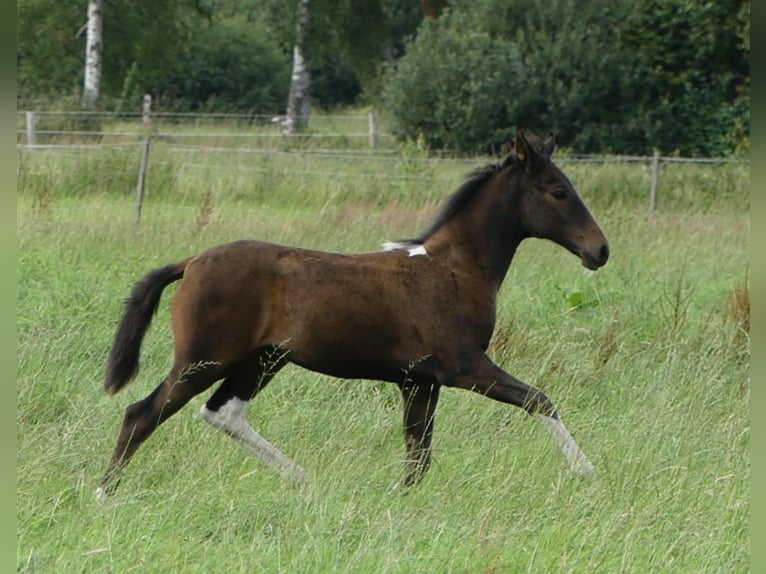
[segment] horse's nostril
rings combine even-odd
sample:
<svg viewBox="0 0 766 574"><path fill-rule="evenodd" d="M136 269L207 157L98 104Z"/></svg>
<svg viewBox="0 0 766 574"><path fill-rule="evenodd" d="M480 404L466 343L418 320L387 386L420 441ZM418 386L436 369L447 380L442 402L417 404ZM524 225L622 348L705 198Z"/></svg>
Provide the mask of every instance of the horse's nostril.
<svg viewBox="0 0 766 574"><path fill-rule="evenodd" d="M600 264L603 265L606 263L609 257L610 252L608 244L604 244L600 250L599 254L600 260Z"/></svg>

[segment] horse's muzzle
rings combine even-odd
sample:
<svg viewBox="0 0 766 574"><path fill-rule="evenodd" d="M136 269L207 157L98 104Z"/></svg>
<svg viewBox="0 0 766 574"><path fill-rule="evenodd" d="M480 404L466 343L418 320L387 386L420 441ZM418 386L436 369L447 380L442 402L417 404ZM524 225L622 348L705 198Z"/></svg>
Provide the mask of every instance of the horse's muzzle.
<svg viewBox="0 0 766 574"><path fill-rule="evenodd" d="M609 258L610 252L609 245L605 242L597 251L595 254L589 251L584 251L581 257L583 266L591 270L595 270L605 265Z"/></svg>

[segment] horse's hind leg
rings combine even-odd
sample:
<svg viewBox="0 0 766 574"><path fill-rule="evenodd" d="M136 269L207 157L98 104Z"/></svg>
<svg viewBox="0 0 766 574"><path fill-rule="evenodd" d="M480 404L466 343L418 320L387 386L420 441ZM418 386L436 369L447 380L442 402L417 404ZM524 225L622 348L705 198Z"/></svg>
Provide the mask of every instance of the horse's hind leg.
<svg viewBox="0 0 766 574"><path fill-rule="evenodd" d="M247 422L246 415L249 403L260 390L264 388L277 372L285 365L284 357L277 348L271 348L267 351L261 351L229 372L224 381L202 408L200 413L207 422L216 428L221 429L243 445L255 457L280 474L283 478L300 483L304 482L304 473L302 469L254 430Z"/></svg>
<svg viewBox="0 0 766 574"><path fill-rule="evenodd" d="M117 488L123 470L142 443L154 432L158 426L179 410L194 396L210 387L220 376L219 365L200 363L189 368L181 369L175 367L163 382L147 397L127 407L114 451L96 494L97 498L104 499Z"/></svg>
<svg viewBox="0 0 766 574"><path fill-rule="evenodd" d="M418 482L429 468L431 459L431 443L433 431L434 415L438 400L440 388L438 384L417 384L410 381L399 385L402 393L404 416L404 425L406 449L405 472L404 485L409 486Z"/></svg>

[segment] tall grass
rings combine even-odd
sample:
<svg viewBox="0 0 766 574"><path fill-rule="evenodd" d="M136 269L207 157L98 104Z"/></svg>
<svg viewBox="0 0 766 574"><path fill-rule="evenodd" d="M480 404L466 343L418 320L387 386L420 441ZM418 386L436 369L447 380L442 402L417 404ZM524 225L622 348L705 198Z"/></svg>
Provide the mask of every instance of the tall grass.
<svg viewBox="0 0 766 574"><path fill-rule="evenodd" d="M222 142L203 143L157 138L152 140L146 184L148 202L195 205L208 193L218 205L298 206L312 209L347 203L380 207L393 204L419 208L436 204L461 181L467 171L496 159L484 157L470 159L434 158L421 142L406 142L397 147L380 150L338 150L292 141L282 142L283 150L248 143L237 147L238 140L222 136ZM100 148L80 148L42 149L20 152L17 172L20 194L50 201L102 194L109 197L134 197L140 154L139 141ZM726 211L744 213L749 209L749 166L745 164L700 164L662 163L657 211L691 213ZM647 207L651 182L650 163L581 163L564 155L559 161L595 210Z"/></svg>
<svg viewBox="0 0 766 574"><path fill-rule="evenodd" d="M501 292L497 330L489 352L505 369L548 392L598 471L594 482L574 478L546 431L519 410L467 392L444 390L437 413L433 466L421 485L405 494L395 486L402 473L403 444L398 390L382 383L335 380L293 367L286 368L254 403L249 417L256 429L306 469L310 483L301 490L284 483L198 417L201 396L160 428L136 455L116 496L101 505L92 495L109 456L125 406L151 392L170 366L169 289L145 343L140 378L113 400L101 393L104 362L125 295L144 272L214 244L245 237L340 251L375 250L384 239L411 236L426 226L439 201L458 185L470 165L418 161L415 150L378 163L356 159L185 152L157 147L140 228L133 230L133 184L77 182L118 160L108 154L64 159L51 153L30 157L48 177L43 185L31 171L21 173L18 198L17 570L21 572L711 572L747 572L749 567L749 393L748 172L735 167L685 166L662 190L660 209L652 219L646 216L647 175L640 166L565 167L612 241L612 260L599 273L586 272L570 254L548 242L530 240L522 245Z"/></svg>

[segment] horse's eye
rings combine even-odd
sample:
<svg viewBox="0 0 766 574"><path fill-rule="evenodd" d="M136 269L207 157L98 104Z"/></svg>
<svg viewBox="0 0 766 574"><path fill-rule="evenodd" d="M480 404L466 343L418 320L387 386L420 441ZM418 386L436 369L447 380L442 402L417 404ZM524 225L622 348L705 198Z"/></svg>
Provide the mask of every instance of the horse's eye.
<svg viewBox="0 0 766 574"><path fill-rule="evenodd" d="M557 189L552 192L553 197L558 200L562 200L566 199L567 195L567 194L566 190L562 189Z"/></svg>

